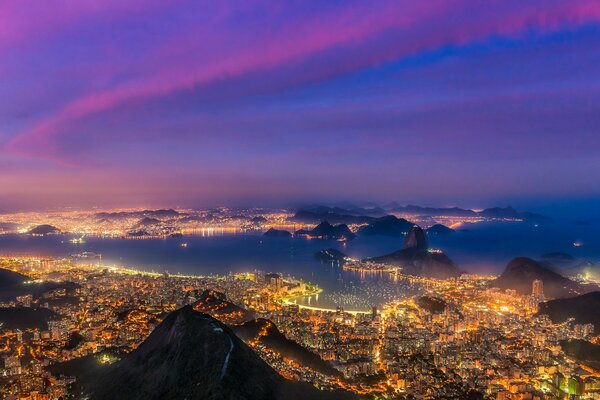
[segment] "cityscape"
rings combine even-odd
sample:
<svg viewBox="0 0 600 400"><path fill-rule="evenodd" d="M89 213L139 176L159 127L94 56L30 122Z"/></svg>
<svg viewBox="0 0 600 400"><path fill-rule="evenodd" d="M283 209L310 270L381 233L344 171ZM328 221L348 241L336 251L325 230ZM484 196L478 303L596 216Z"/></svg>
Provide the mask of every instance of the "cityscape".
<svg viewBox="0 0 600 400"><path fill-rule="evenodd" d="M596 0L328 0L243 0L1 0L0 5L0 400L600 400L600 3Z"/></svg>

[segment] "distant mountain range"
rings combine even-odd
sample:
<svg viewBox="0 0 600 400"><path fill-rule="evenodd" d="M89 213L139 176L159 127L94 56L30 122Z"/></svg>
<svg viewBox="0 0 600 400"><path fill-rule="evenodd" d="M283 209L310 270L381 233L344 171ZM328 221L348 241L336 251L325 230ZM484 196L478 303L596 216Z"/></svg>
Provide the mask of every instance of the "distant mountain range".
<svg viewBox="0 0 600 400"><path fill-rule="evenodd" d="M404 245L402 249L386 255L372 258L365 260L369 261L401 266L404 274L442 279L452 278L460 276L463 272L454 263L450 258L440 251L430 250L425 232L419 226L413 226L406 236L404 241Z"/></svg>
<svg viewBox="0 0 600 400"><path fill-rule="evenodd" d="M333 225L326 221L324 221L311 230L299 230L295 232L295 236L303 236L321 239L330 240L353 240L356 236L349 228L346 224Z"/></svg>
<svg viewBox="0 0 600 400"><path fill-rule="evenodd" d="M477 211L455 207L449 208L439 208L425 207L413 205L390 207L381 207L365 208L349 205L346 208L337 206L331 207L320 205L314 205L300 208L292 218L293 221L304 223L318 223L322 221L328 221L332 223L361 224L366 224L371 223L378 218L384 217L389 214L398 214L418 216L439 217L479 217L491 219L515 219L538 223L551 222L550 218L540 214L528 212L522 212L518 211L512 207L498 207L488 208L481 211Z"/></svg>
<svg viewBox="0 0 600 400"><path fill-rule="evenodd" d="M598 288L591 285L583 285L567 278L554 271L548 264L525 257L517 257L509 262L503 272L497 279L492 282L492 286L504 289L512 289L522 294L532 294L532 284L534 280L542 280L544 292L549 298L561 298L575 296Z"/></svg>
<svg viewBox="0 0 600 400"><path fill-rule="evenodd" d="M315 389L312 385L286 380L268 365L227 326L208 315L197 312L190 305L170 313L156 328L140 346L115 363L89 374L81 373L78 380L80 397L95 400L145 400L200 399L213 400L230 399L249 400L352 399L353 395L342 392L326 392Z"/></svg>

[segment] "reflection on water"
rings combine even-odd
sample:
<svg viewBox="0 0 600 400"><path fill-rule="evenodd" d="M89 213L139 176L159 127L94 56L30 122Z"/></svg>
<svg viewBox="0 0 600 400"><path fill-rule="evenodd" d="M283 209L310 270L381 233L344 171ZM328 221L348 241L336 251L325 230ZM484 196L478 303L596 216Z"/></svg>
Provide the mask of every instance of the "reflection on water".
<svg viewBox="0 0 600 400"><path fill-rule="evenodd" d="M202 234L177 238L158 238L138 240L85 237L85 243L70 243L71 236L60 235L41 237L22 235L0 235L0 255L66 256L70 254L88 251L102 254L102 262L111 265L115 264L140 269L192 274L221 274L256 270L281 272L316 283L325 290L317 297L299 300L313 306L331 307L342 306L348 309L366 309L399 296L412 295L415 290L415 286L384 272L346 271L336 265L322 263L314 258L314 253L331 246L355 258L362 258L385 254L401 248L404 238L376 237L360 237L346 244L333 241L308 240L300 238L265 238L257 234L207 230ZM432 247L443 249L460 267L468 271L498 273L511 258L522 255L538 258L545 253L561 251L577 257L596 261L600 259L600 234L597 226L557 223L536 227L526 224L477 224L451 235L430 238ZM575 240L585 244L578 247L573 246Z"/></svg>

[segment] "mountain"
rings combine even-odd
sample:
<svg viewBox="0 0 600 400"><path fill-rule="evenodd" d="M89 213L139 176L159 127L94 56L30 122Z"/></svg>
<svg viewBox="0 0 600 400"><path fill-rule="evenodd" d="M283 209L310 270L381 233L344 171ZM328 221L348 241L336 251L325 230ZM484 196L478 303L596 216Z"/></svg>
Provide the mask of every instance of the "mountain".
<svg viewBox="0 0 600 400"><path fill-rule="evenodd" d="M231 302L227 299L226 295L220 292L212 290L205 290L197 301L193 304L193 308L197 311L208 314L227 324L240 324L255 318L254 311L245 309Z"/></svg>
<svg viewBox="0 0 600 400"><path fill-rule="evenodd" d="M386 255L367 259L366 261L402 266L402 272L409 275L421 276L439 279L445 279L459 277L464 272L455 265L453 261L442 252L438 250L430 250L425 232L419 226L414 226L408 233L405 238L403 249L397 251Z"/></svg>
<svg viewBox="0 0 600 400"><path fill-rule="evenodd" d="M352 232L350 230L346 224L332 225L326 221L321 223L311 230L299 230L295 232L295 236L304 236L321 239L330 240L343 240L345 241L354 239L357 236Z"/></svg>
<svg viewBox="0 0 600 400"><path fill-rule="evenodd" d="M129 211L115 212L100 212L94 215L97 219L105 219L109 220L116 219L141 218L145 217L158 218L174 218L185 214L182 214L172 209L160 209L156 210Z"/></svg>
<svg viewBox="0 0 600 400"><path fill-rule="evenodd" d="M502 289L513 289L522 294L530 294L532 291L532 284L534 280L541 280L543 283L543 289L546 296L553 298L560 298L578 295L595 289L593 286L587 286L571 280L561 275L554 271L546 264L524 257L517 257L509 262L503 272L497 279L492 282L492 287L498 287Z"/></svg>
<svg viewBox="0 0 600 400"><path fill-rule="evenodd" d="M194 311L191 306L186 306L169 314L137 348L120 360L98 372L87 375L81 374L78 381L81 398L87 397L93 400L147 400L194 399L217 400L227 399L238 400L285 400L349 398L341 394L318 391L308 384L287 381L267 364L228 327L210 316Z"/></svg>
<svg viewBox="0 0 600 400"><path fill-rule="evenodd" d="M455 233L455 230L445 226L445 225L440 224L436 224L426 229L426 233L430 235L446 235L450 234Z"/></svg>
<svg viewBox="0 0 600 400"><path fill-rule="evenodd" d="M478 212L468 209L464 209L456 207L446 208L423 207L415 205L409 205L405 206L401 206L391 209L392 212L399 214L436 217L434 216L471 217L481 217L493 219L519 219L531 222L549 222L552 220L544 215L528 212L520 212L512 207L492 207Z"/></svg>
<svg viewBox="0 0 600 400"><path fill-rule="evenodd" d="M10 330L15 329L21 329L21 330L37 328L43 330L47 329L47 322L50 320L58 319L59 315L46 308L14 307L5 308L1 306L0 311L0 324L2 328Z"/></svg>
<svg viewBox="0 0 600 400"><path fill-rule="evenodd" d="M35 227L28 231L29 234L38 235L45 235L49 234L58 233L60 232L59 229L51 225L46 224L42 224Z"/></svg>
<svg viewBox="0 0 600 400"><path fill-rule="evenodd" d="M413 226L407 234L404 242L403 249L415 249L421 251L427 250L429 246L428 244L428 240L423 229L417 226Z"/></svg>
<svg viewBox="0 0 600 400"><path fill-rule="evenodd" d="M260 318L245 323L239 326L232 327L237 336L247 342L259 343L272 350L278 353L285 358L290 359L307 368L331 376L342 377L341 373L334 368L330 363L322 359L316 354L308 350L296 342L287 338L281 333L273 322Z"/></svg>
<svg viewBox="0 0 600 400"><path fill-rule="evenodd" d="M600 369L600 345L583 340L577 339L573 339L569 340L562 340L559 342L564 352L570 357L597 370Z"/></svg>
<svg viewBox="0 0 600 400"><path fill-rule="evenodd" d="M269 228L263 235L265 237L291 237L292 235L289 231L285 230L278 230L273 228Z"/></svg>
<svg viewBox="0 0 600 400"><path fill-rule="evenodd" d="M374 217L366 216L361 216L332 212L320 212L305 210L298 210L291 219L292 221L309 224L318 223L322 221L329 221L332 223L359 224L369 223L375 219Z"/></svg>
<svg viewBox="0 0 600 400"><path fill-rule="evenodd" d="M443 208L423 207L415 205L408 205L395 208L391 210L396 213L408 214L426 216L455 216L470 217L477 216L477 213L475 211L456 207L448 208Z"/></svg>
<svg viewBox="0 0 600 400"><path fill-rule="evenodd" d="M329 262L327 263L336 262L340 262L338 263L344 262L347 257L345 254L336 249L330 248L322 250L315 253L314 257L323 262Z"/></svg>
<svg viewBox="0 0 600 400"><path fill-rule="evenodd" d="M392 215L388 215L377 219L371 222L367 225L359 228L358 233L362 235L377 235L399 237L406 235L414 225L413 223L401 218L398 218Z"/></svg>
<svg viewBox="0 0 600 400"><path fill-rule="evenodd" d="M437 297L429 296L425 295L420 297L416 299L416 303L420 308L424 309L433 314L439 314L445 311L447 305L446 301L442 299Z"/></svg>
<svg viewBox="0 0 600 400"><path fill-rule="evenodd" d="M143 227L152 226L161 222L160 220L155 218L149 217L145 217L138 221L139 222L135 225L138 227Z"/></svg>
<svg viewBox="0 0 600 400"><path fill-rule="evenodd" d="M16 296L31 294L35 300L36 299L46 292L57 289L66 289L70 295L76 289L80 286L72 282L54 282L50 281L31 283L24 283L31 280L29 277L12 271L0 268L0 302L5 301L14 300Z"/></svg>
<svg viewBox="0 0 600 400"><path fill-rule="evenodd" d="M576 323L581 324L594 323L595 333L600 333L600 306L600 291L595 291L574 297L562 299L556 299L540 304L538 314L547 314L554 323L561 323L565 321L569 318L574 318Z"/></svg>
<svg viewBox="0 0 600 400"><path fill-rule="evenodd" d="M478 213L478 215L486 218L503 219L520 219L525 220L531 222L549 222L552 220L544 215L528 212L520 212L512 207L508 206L503 208L499 207L488 208Z"/></svg>

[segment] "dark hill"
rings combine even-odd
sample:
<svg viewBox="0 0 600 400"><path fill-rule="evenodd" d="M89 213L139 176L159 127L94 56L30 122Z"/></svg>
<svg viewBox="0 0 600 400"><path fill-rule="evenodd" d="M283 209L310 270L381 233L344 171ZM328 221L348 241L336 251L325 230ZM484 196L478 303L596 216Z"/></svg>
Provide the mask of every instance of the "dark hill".
<svg viewBox="0 0 600 400"><path fill-rule="evenodd" d="M161 221L155 218L147 217L143 217L136 225L136 226L141 227L151 226L157 224L161 222Z"/></svg>
<svg viewBox="0 0 600 400"><path fill-rule="evenodd" d="M308 224L317 223L321 221L328 221L332 223L359 224L369 223L376 218L369 216L352 215L344 213L346 210L336 212L332 211L319 211L299 210L291 219L294 221Z"/></svg>
<svg viewBox="0 0 600 400"><path fill-rule="evenodd" d="M46 292L57 289L66 289L68 293L73 293L75 289L79 288L79 285L71 282L54 282L50 281L38 283L31 283L27 284L23 283L30 280L31 278L12 271L0 268L0 301L14 300L15 297L27 294L31 294L36 299Z"/></svg>
<svg viewBox="0 0 600 400"><path fill-rule="evenodd" d="M446 235L450 234L455 233L455 230L445 226L446 225L439 224L435 224L426 230L427 234L432 235Z"/></svg>
<svg viewBox="0 0 600 400"><path fill-rule="evenodd" d="M278 230L273 228L269 228L263 235L265 237L291 237L292 235L289 231L285 230Z"/></svg>
<svg viewBox="0 0 600 400"><path fill-rule="evenodd" d="M549 316L553 323L561 323L570 318L575 318L575 323L582 324L590 323L594 324L596 334L600 332L600 291L595 291L575 297L563 299L556 299L540 304L539 309L539 314L545 314Z"/></svg>
<svg viewBox="0 0 600 400"><path fill-rule="evenodd" d="M407 234L404 242L403 249L427 250L429 246L427 238L423 229L417 226L413 226Z"/></svg>
<svg viewBox="0 0 600 400"><path fill-rule="evenodd" d="M455 265L453 261L442 252L429 250L427 238L423 230L419 226L414 226L406 236L404 243L403 249L386 255L372 258L367 260L374 262L395 265L402 267L402 272L406 274L441 279L446 279L460 276L464 272Z"/></svg>
<svg viewBox="0 0 600 400"><path fill-rule="evenodd" d="M496 280L492 282L492 287L498 287L502 289L512 289L522 294L530 294L532 291L532 284L534 280L542 280L545 295L552 298L560 298L579 295L595 289L591 286L585 286L566 278L554 271L547 265L529 258L523 257L517 257L508 263L504 271Z"/></svg>
<svg viewBox="0 0 600 400"><path fill-rule="evenodd" d="M43 224L44 225L39 225L33 228L28 232L29 234L40 235L45 235L49 234L58 233L60 232L59 229L51 225Z"/></svg>
<svg viewBox="0 0 600 400"><path fill-rule="evenodd" d="M584 340L572 339L570 340L562 340L559 342L564 352L570 357L597 370L600 369L600 346Z"/></svg>
<svg viewBox="0 0 600 400"><path fill-rule="evenodd" d="M189 305L169 314L141 345L119 361L92 376L82 376L79 380L83 394L93 400L159 400L182 399L231 400L320 399L332 398L308 385L286 381L226 326L210 316L196 312Z"/></svg>
<svg viewBox="0 0 600 400"><path fill-rule="evenodd" d="M311 230L299 230L295 232L295 236L305 236L319 239L330 240L352 240L357 236L352 232L350 230L346 224L332 225L326 221L321 223Z"/></svg>
<svg viewBox="0 0 600 400"><path fill-rule="evenodd" d="M193 308L197 311L207 314L227 324L240 324L251 320L255 318L255 315L253 311L245 309L231 302L227 299L226 295L220 292L212 290L205 290L197 301L193 304Z"/></svg>
<svg viewBox="0 0 600 400"><path fill-rule="evenodd" d="M0 325L5 329L20 329L22 330L35 328L43 330L47 329L47 322L58 318L58 315L52 311L46 308L13 307L9 308L0 308Z"/></svg>
<svg viewBox="0 0 600 400"><path fill-rule="evenodd" d="M250 341L257 342L282 355L283 357L291 359L303 366L322 373L326 375L341 377L341 373L334 368L330 363L322 359L316 354L308 350L296 342L287 338L281 333L273 322L260 318L248 322L242 325L234 327L233 329L237 336L247 342Z"/></svg>
<svg viewBox="0 0 600 400"><path fill-rule="evenodd" d="M420 308L424 309L433 314L438 314L444 312L446 308L447 304L443 299L437 297L429 296L422 296L416 299L417 304Z"/></svg>
<svg viewBox="0 0 600 400"><path fill-rule="evenodd" d="M388 215L377 219L365 226L359 227L358 233L364 235L379 235L397 237L401 237L407 234L413 226L414 224L404 219L396 217L392 215Z"/></svg>

